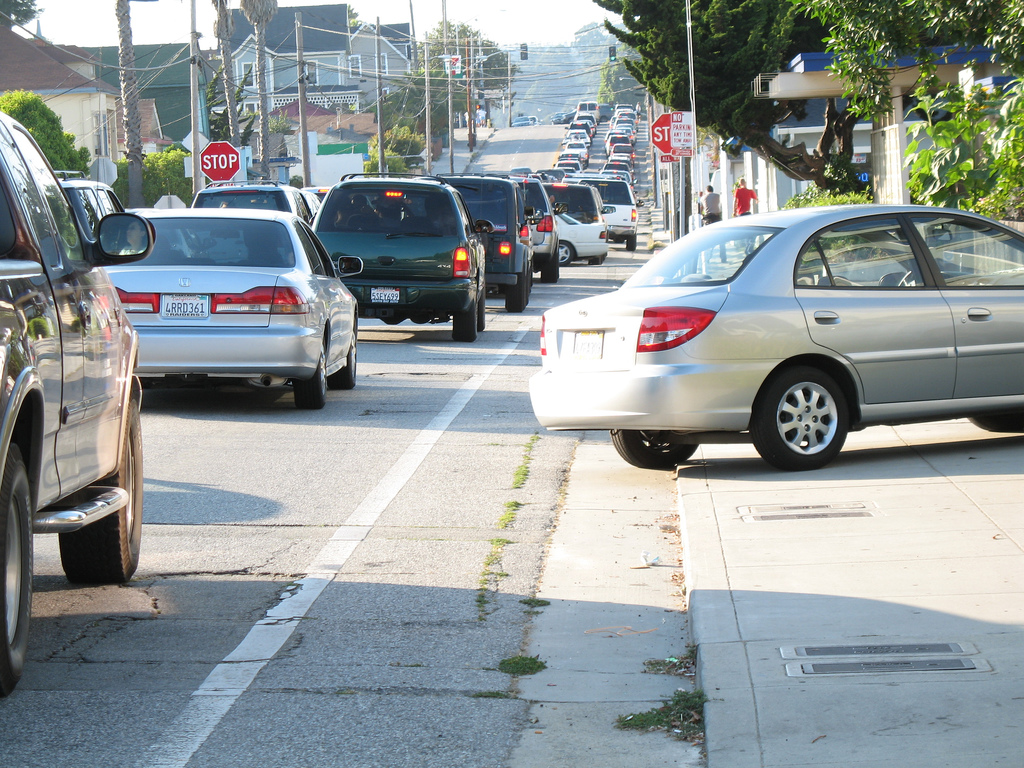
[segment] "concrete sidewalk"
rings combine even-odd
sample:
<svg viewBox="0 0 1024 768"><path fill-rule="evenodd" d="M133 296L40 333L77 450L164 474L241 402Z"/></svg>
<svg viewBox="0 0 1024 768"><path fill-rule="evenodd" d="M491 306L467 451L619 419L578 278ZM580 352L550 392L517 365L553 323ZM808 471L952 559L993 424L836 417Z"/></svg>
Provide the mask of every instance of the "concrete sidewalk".
<svg viewBox="0 0 1024 768"><path fill-rule="evenodd" d="M764 464L749 445L705 446L678 474L691 628L698 647L698 682L711 700L706 707L708 768L910 768L1024 766L1024 487L1019 474L1024 463L1024 438L986 433L964 420L893 428L876 427L852 435L835 463L817 472L781 473Z"/></svg>

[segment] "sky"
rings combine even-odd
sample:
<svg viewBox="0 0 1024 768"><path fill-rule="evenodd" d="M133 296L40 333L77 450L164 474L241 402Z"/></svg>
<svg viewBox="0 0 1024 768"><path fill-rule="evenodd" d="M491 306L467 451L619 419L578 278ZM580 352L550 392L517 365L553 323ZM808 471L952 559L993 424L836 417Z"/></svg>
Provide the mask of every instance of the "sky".
<svg viewBox="0 0 1024 768"><path fill-rule="evenodd" d="M600 22L610 14L589 0L445 0L411 0L416 35L420 39L442 21L442 7L445 3L449 23L466 23L497 44L517 47L521 44L548 45L571 43L576 31L588 23ZM53 43L86 46L118 45L115 0L36 0L36 6L43 11L38 18L42 35ZM157 0L153 2L131 2L133 38L135 44L188 43L192 0ZM363 22L374 23L378 14L382 24L410 22L410 0L354 0L350 4ZM195 0L200 44L205 50L217 46L213 31L214 10L211 0ZM278 0L279 13L287 13L290 6L335 5L317 0ZM232 8L239 8L239 0L228 0ZM37 31L34 21L27 25L32 32Z"/></svg>

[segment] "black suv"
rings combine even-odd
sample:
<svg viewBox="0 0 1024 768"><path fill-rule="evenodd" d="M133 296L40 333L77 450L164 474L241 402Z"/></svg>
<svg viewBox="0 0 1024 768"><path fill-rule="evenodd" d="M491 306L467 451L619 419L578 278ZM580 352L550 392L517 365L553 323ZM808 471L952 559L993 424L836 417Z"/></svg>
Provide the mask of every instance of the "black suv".
<svg viewBox="0 0 1024 768"><path fill-rule="evenodd" d="M504 295L506 311L514 313L522 312L529 302L534 268L529 220L534 214L533 208L526 208L523 188L515 181L504 177L472 175L446 175L441 177L460 192L474 218L488 222L491 226L486 238L486 279L488 288L494 288Z"/></svg>
<svg viewBox="0 0 1024 768"><path fill-rule="evenodd" d="M58 181L36 143L19 123L0 113L0 287L8 299L0 304L0 357L4 362L4 386L0 392L0 629L0 695L11 693L20 677L27 654L32 595L32 533L58 532L62 565L70 582L115 583L128 581L138 566L142 529L142 444L140 418L141 388L134 374L139 337L128 321L104 267L143 259L153 247L153 225L135 214L113 213L101 219L94 233L80 226Z"/></svg>
<svg viewBox="0 0 1024 768"><path fill-rule="evenodd" d="M274 181L252 181L250 182L214 182L197 194L191 206L195 208L240 208L273 210L292 213L308 223L312 222L316 212L300 189Z"/></svg>
<svg viewBox="0 0 1024 768"><path fill-rule="evenodd" d="M364 266L359 276L343 278L346 286L357 298L360 317L378 318L392 325L407 319L417 323L453 322L453 340L473 342L486 325L486 296L483 223L475 223L460 194L452 187L435 177L388 177L357 174L343 179L328 192L313 224L314 229L335 262L346 256L360 257Z"/></svg>

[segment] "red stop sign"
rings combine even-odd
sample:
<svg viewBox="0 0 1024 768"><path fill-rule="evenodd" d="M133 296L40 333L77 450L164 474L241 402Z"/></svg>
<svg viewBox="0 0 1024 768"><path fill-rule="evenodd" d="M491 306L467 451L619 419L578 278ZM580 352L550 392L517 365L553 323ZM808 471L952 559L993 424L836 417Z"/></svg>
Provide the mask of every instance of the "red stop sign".
<svg viewBox="0 0 1024 768"><path fill-rule="evenodd" d="M233 178L240 168L240 154L238 150L226 141L215 141L207 145L200 154L201 168L204 174L213 181L227 181Z"/></svg>
<svg viewBox="0 0 1024 768"><path fill-rule="evenodd" d="M671 142L671 113L664 113L655 120L651 127L651 142L665 155L674 155L674 148Z"/></svg>

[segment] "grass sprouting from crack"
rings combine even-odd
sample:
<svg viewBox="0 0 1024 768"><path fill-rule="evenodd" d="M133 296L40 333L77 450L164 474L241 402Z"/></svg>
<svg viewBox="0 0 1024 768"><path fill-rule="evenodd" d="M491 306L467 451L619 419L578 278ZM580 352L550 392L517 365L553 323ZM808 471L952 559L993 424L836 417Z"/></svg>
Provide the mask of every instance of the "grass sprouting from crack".
<svg viewBox="0 0 1024 768"><path fill-rule="evenodd" d="M471 694L473 698L482 698L505 699L516 698L513 694L503 691L482 691Z"/></svg>
<svg viewBox="0 0 1024 768"><path fill-rule="evenodd" d="M479 621L485 621L488 612L487 607L489 603L489 591L497 586L497 581L509 574L496 569L500 565L504 549L508 545L514 543L510 540L501 538L490 539L491 549L484 560L483 567L478 583L476 601Z"/></svg>
<svg viewBox="0 0 1024 768"><path fill-rule="evenodd" d="M533 597L521 599L519 602L530 607L542 607L550 605L550 601L543 599Z"/></svg>
<svg viewBox="0 0 1024 768"><path fill-rule="evenodd" d="M703 705L708 700L702 689L691 691L676 691L671 700L663 701L662 706L643 712L617 718L616 727L623 729L632 729L644 731L663 730L675 738L682 740L692 739L703 734Z"/></svg>
<svg viewBox="0 0 1024 768"><path fill-rule="evenodd" d="M520 489L525 483L529 475L529 467L532 457L533 449L540 438L538 433L534 433L527 442L525 446L522 463L517 468L514 473L513 478L512 489Z"/></svg>
<svg viewBox="0 0 1024 768"><path fill-rule="evenodd" d="M505 503L505 512L498 521L497 526L500 529L505 529L512 525L516 518L516 514L523 505L520 501L509 501Z"/></svg>
<svg viewBox="0 0 1024 768"><path fill-rule="evenodd" d="M546 663L542 661L536 656L532 657L520 655L499 661L498 671L508 674L518 676L531 675L541 671L546 668Z"/></svg>

